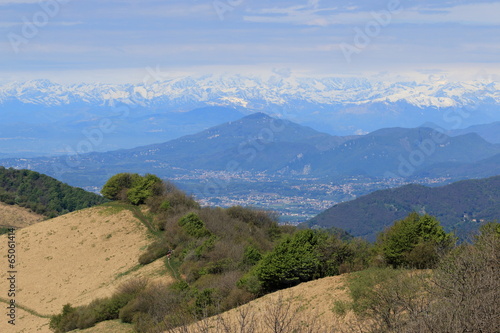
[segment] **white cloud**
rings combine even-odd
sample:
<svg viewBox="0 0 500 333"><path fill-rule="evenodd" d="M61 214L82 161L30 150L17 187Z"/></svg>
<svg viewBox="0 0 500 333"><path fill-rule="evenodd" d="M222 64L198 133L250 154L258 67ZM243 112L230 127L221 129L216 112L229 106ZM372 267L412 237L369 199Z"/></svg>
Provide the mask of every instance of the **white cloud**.
<svg viewBox="0 0 500 333"><path fill-rule="evenodd" d="M338 24L361 24L373 19L372 14L388 10L382 5L379 10L371 10L373 11L361 10L357 7L341 8L319 8L319 2L315 2L314 4L310 1L307 5L279 8L266 8L256 11L244 17L245 21L261 23L284 23L300 25L304 25L319 26L323 27ZM500 2L494 3L483 3L463 4L439 8L426 6L421 4L410 8L406 8L401 4L401 11L393 14L393 22L402 23L430 24L439 23L455 23L477 25L500 25Z"/></svg>
<svg viewBox="0 0 500 333"><path fill-rule="evenodd" d="M408 10L404 10L396 19L399 23L456 23L476 25L500 25L500 3L481 3L477 4L469 4L456 6L451 8L439 9L435 9L431 12L427 12L421 8L416 8Z"/></svg>

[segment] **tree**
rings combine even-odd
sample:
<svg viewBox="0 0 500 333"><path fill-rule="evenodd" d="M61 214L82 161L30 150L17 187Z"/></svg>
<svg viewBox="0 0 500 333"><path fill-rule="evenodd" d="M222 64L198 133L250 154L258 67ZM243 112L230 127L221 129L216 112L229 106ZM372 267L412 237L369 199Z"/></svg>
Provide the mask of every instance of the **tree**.
<svg viewBox="0 0 500 333"><path fill-rule="evenodd" d="M114 175L110 178L101 190L101 194L108 199L113 200L125 200L127 196L127 191L137 185L138 182L141 177L139 174L123 173Z"/></svg>
<svg viewBox="0 0 500 333"><path fill-rule="evenodd" d="M147 173L144 177L140 177L137 181L135 185L127 191L127 198L132 204L137 205L145 203L146 199L155 195L161 194L160 184L162 184L162 180L156 176Z"/></svg>
<svg viewBox="0 0 500 333"><path fill-rule="evenodd" d="M452 234L445 233L439 222L436 218L426 214L422 216L415 212L413 212L404 219L395 222L395 224L379 235L379 246L384 257L387 263L395 267L407 266L419 268L428 268L434 266L437 262L440 250L444 250L450 247L454 240Z"/></svg>
<svg viewBox="0 0 500 333"><path fill-rule="evenodd" d="M326 235L310 230L302 230L291 236L286 237L273 251L264 256L262 260L257 266L255 270L255 274L261 285L263 291L269 292L296 285L302 282L309 281L314 279L320 277L321 267L320 254L318 250L319 245L324 239Z"/></svg>
<svg viewBox="0 0 500 333"><path fill-rule="evenodd" d="M146 199L155 195L161 195L163 190L162 186L163 182L160 178L154 175L148 174L141 176L139 174L121 173L110 178L104 186L101 192L105 197L111 200L123 200L135 205L139 205L145 203Z"/></svg>

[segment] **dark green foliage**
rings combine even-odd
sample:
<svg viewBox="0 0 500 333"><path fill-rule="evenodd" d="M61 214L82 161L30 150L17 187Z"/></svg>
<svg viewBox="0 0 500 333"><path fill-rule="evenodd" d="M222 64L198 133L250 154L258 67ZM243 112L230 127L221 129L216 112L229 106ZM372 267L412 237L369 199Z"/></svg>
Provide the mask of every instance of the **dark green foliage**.
<svg viewBox="0 0 500 333"><path fill-rule="evenodd" d="M195 300L195 313L198 315L204 315L204 312L209 311L206 315L210 315L214 313L213 309L209 309L214 305L215 305L215 294L216 290L213 288L208 288L201 291L197 291L196 293Z"/></svg>
<svg viewBox="0 0 500 333"><path fill-rule="evenodd" d="M127 308L128 304L141 294L146 286L146 281L142 280L132 280L120 286L118 292L107 298L97 299L85 306L74 308L69 304L64 306L61 314L52 316L50 322L50 329L57 333L68 332L77 329L83 329L91 327L100 322L108 320L118 319L121 315L122 309Z"/></svg>
<svg viewBox="0 0 500 333"><path fill-rule="evenodd" d="M147 199L152 196L161 194L162 189L161 188L162 180L156 176L149 174L147 174L138 181L136 185L131 188L127 191L127 197L131 204L137 205L144 204Z"/></svg>
<svg viewBox="0 0 500 333"><path fill-rule="evenodd" d="M251 245L250 245L245 248L244 254L243 261L242 263L245 265L252 266L256 264L262 259L262 255L259 251L258 249Z"/></svg>
<svg viewBox="0 0 500 333"><path fill-rule="evenodd" d="M0 166L0 201L9 204L15 204L30 209L36 213L51 217L86 208L104 203L108 200L96 194L91 193L79 188L72 187L48 176L29 170L23 170L7 169Z"/></svg>
<svg viewBox="0 0 500 333"><path fill-rule="evenodd" d="M264 256L262 260L255 269L255 274L260 282L263 291L268 292L284 288L293 286L301 282L308 281L320 277L321 267L320 255L318 250L319 246L324 240L324 235L310 230L302 230L291 236L285 238L281 243L277 245L273 251Z"/></svg>
<svg viewBox="0 0 500 333"><path fill-rule="evenodd" d="M429 215L420 215L414 212L409 215L405 219L395 222L394 225L381 234L379 238L379 245L386 262L394 267L404 267L427 268L432 267L437 263L440 253L448 248L452 245L453 239L452 235L445 233L436 218Z"/></svg>
<svg viewBox="0 0 500 333"><path fill-rule="evenodd" d="M185 230L188 235L198 238L204 237L210 235L210 231L206 229L203 221L194 213L190 213L185 216L179 220L179 225Z"/></svg>
<svg viewBox="0 0 500 333"><path fill-rule="evenodd" d="M363 269L367 267L371 256L369 243L358 240L347 242L343 241L336 236L326 231L314 230L301 230L291 235L286 235L272 251L264 255L255 267L238 282L239 286L253 293L259 294L266 293L293 286L303 282L331 275ZM245 263L250 258L257 259L260 254L250 247L245 250Z"/></svg>
<svg viewBox="0 0 500 333"><path fill-rule="evenodd" d="M163 191L161 179L156 176L149 174L142 176L138 174L122 173L110 178L104 186L101 192L105 197L111 200L121 200L136 205L144 204L147 199L151 197L161 195Z"/></svg>
<svg viewBox="0 0 500 333"><path fill-rule="evenodd" d="M125 200L127 197L127 191L132 188L138 184L140 178L140 174L121 173L113 176L109 179L103 187L101 191L102 195L110 200Z"/></svg>
<svg viewBox="0 0 500 333"><path fill-rule="evenodd" d="M76 313L76 309L69 304L63 306L62 313L57 315L52 316L50 322L50 326L49 324L50 329L57 333L66 332L73 330L77 328L77 324L75 318L77 317Z"/></svg>

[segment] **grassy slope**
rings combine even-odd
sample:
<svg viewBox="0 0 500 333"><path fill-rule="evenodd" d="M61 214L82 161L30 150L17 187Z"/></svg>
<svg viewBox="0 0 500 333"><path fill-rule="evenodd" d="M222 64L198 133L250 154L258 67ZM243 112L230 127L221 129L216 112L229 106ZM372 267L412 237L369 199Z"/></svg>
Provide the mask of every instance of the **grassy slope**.
<svg viewBox="0 0 500 333"><path fill-rule="evenodd" d="M127 207L114 204L109 204L72 213L39 223L17 231L16 237L17 245L17 277L18 293L15 301L33 314L18 309L18 319L15 331L4 320L0 321L0 332L51 332L48 328L48 318L40 317L59 313L65 303L70 303L75 306L86 304L96 298L110 296L118 285L127 280L136 276L146 276L171 281L168 275L159 276L166 271L162 262L158 261L141 268L138 267L138 257L153 240L146 228ZM0 252L2 256L2 265L6 265L7 243L6 234L0 237ZM3 266L0 275L0 290L8 290L5 270Z"/></svg>
<svg viewBox="0 0 500 333"><path fill-rule="evenodd" d="M345 316L341 316L334 311L335 301L341 301L345 302L350 300L349 291L347 287L346 280L349 276L348 274L338 276L328 277L304 283L297 286L266 295L249 303L226 312L221 315L225 323L233 327L238 327L239 313L249 310L252 322L256 323L256 332L263 333L270 333L274 332L263 324L266 320L266 316L276 310L276 304L278 304L280 299L286 303L291 302L290 311L298 322L302 321L313 322L317 326L313 331L323 331L323 328L335 327L342 331L342 329L348 330L355 325L362 324L352 311L348 311ZM202 328L206 327L206 323L200 322L190 327L192 333L197 332L202 332ZM215 333L218 327L217 318L208 318L208 324Z"/></svg>
<svg viewBox="0 0 500 333"><path fill-rule="evenodd" d="M8 205L0 202L0 227L8 227L22 228L39 222L47 218L42 215L34 213L28 209L24 208L14 205Z"/></svg>

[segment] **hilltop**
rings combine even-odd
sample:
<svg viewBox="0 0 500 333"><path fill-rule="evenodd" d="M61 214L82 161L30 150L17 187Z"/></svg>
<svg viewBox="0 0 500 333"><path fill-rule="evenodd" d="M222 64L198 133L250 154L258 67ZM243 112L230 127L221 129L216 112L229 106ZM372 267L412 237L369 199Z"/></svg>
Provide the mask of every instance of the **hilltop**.
<svg viewBox="0 0 500 333"><path fill-rule="evenodd" d="M335 205L327 210L306 222L307 226L334 227L341 228L356 237L362 237L374 241L377 233L382 231L396 220L400 220L413 211L430 214L437 217L445 229L449 231L454 231L460 236L465 236L471 231L477 229L482 223L497 220L500 215L500 176L476 180L466 180L440 187L431 188L425 186L412 184L393 189L380 190L353 200Z"/></svg>
<svg viewBox="0 0 500 333"><path fill-rule="evenodd" d="M16 205L8 205L4 203L0 202L0 228L13 227L18 228L22 228L42 221L47 218L42 215L34 213L30 210Z"/></svg>
<svg viewBox="0 0 500 333"><path fill-rule="evenodd" d="M80 188L76 188L63 183L53 178L43 174L29 170L18 170L10 168L8 169L0 166L0 202L27 208L35 213L49 217L53 217L77 210L94 206L108 201L97 194L88 192ZM7 220L5 224L10 224Z"/></svg>

